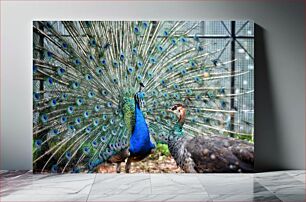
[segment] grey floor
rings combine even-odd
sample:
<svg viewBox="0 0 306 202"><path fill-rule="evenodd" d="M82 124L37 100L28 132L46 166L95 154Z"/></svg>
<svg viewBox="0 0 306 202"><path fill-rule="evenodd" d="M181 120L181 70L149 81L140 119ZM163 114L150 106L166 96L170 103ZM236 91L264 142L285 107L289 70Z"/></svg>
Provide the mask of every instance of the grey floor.
<svg viewBox="0 0 306 202"><path fill-rule="evenodd" d="M0 196L0 201L105 201L293 201L291 202L305 201L305 171L294 170L251 174L76 174L54 175L34 175L30 172L22 171L1 171Z"/></svg>

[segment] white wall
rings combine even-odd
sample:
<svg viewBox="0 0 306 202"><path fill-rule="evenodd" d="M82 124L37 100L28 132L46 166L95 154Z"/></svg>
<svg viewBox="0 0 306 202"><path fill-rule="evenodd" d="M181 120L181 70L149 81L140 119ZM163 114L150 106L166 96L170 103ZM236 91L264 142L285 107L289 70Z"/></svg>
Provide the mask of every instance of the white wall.
<svg viewBox="0 0 306 202"><path fill-rule="evenodd" d="M0 169L32 169L32 69L31 63L32 53L32 20L51 19L65 20L70 19L123 20L137 19L158 20L201 20L224 19L250 19L257 23L255 45L255 64L256 72L255 85L256 94L255 115L256 167L260 169L305 169L305 163L305 61L305 29L304 2L299 0L291 1L239 1L235 0L219 1L185 1L103 1L65 2L53 1L49 2L35 1L1 1L1 143L0 148L1 154Z"/></svg>

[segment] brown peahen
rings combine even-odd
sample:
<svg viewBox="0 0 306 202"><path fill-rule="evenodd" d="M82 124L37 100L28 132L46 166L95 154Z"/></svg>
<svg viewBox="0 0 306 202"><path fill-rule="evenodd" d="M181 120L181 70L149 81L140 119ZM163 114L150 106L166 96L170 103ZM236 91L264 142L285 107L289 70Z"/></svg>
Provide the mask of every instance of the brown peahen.
<svg viewBox="0 0 306 202"><path fill-rule="evenodd" d="M253 144L249 143L249 142L228 137L209 135L192 137L187 134L184 134L183 127L186 117L186 109L183 104L175 104L170 110L178 116L178 121L175 125L171 133L168 138L168 143L169 149L178 166L182 168L185 172L192 173L196 172L200 173L213 172L254 172L254 149Z"/></svg>

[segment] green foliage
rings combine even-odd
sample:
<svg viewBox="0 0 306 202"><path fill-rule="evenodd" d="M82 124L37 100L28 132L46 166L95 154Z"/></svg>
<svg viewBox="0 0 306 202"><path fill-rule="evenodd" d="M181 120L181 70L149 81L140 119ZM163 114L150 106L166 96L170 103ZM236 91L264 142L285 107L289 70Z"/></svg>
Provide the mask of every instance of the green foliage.
<svg viewBox="0 0 306 202"><path fill-rule="evenodd" d="M167 156L171 156L169 149L167 144L162 144L158 143L156 147L156 152L161 154L162 155Z"/></svg>
<svg viewBox="0 0 306 202"><path fill-rule="evenodd" d="M234 134L233 138L234 136L234 138L247 141L251 143L254 143L254 139L252 135L248 135Z"/></svg>

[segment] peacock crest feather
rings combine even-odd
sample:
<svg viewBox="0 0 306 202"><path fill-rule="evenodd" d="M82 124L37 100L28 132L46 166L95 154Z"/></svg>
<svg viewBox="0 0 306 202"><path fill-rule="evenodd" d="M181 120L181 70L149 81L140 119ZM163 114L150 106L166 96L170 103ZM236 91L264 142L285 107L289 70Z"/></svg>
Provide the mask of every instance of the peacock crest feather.
<svg viewBox="0 0 306 202"><path fill-rule="evenodd" d="M129 147L130 139L135 127L135 101L134 96L139 92L139 83L143 83L145 87L141 90L141 110L149 128L150 133L156 142L167 142L168 137L178 118L166 110L176 103L185 103L188 107L184 129L189 135L202 134L200 135L213 134L229 136L253 137L253 128L252 119L233 119L234 115L244 113L239 109L235 109L230 103L246 96L253 96L252 86L233 93L230 83L232 78L239 78L253 74L252 70L246 69L231 71L228 66L237 59L221 61L219 56L223 53L225 49L216 48L215 42L203 40L198 33L203 22L165 21L34 21L33 26L33 158L35 172L70 172L93 171L95 167L104 162L114 155ZM245 106L244 111L253 113L253 102Z"/></svg>

